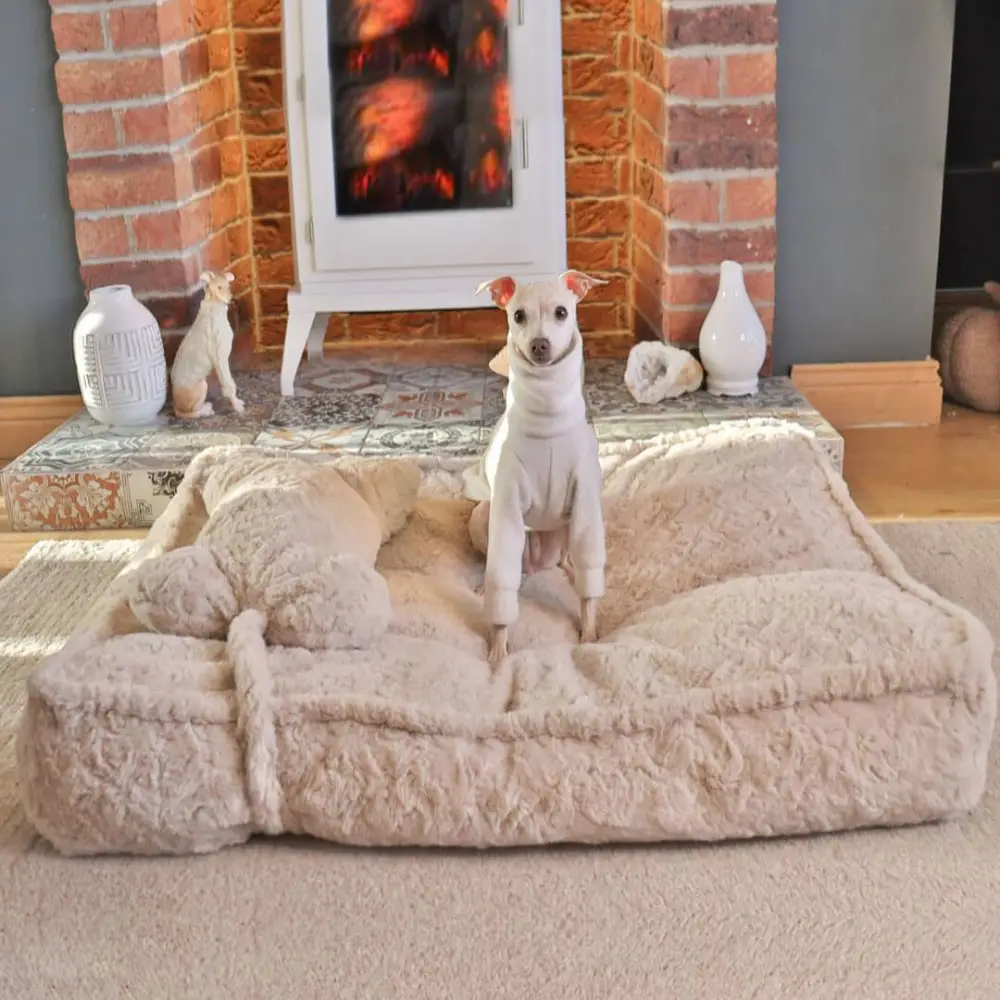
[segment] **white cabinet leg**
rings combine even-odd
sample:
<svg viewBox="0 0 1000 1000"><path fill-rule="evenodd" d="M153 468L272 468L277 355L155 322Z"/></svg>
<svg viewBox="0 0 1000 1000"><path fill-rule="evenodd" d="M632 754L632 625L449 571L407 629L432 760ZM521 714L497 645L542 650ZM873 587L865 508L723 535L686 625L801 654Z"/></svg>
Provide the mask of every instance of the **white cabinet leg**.
<svg viewBox="0 0 1000 1000"><path fill-rule="evenodd" d="M303 311L289 311L283 350L280 380L281 396L292 396L294 392L294 383L304 349L316 320L316 313Z"/></svg>
<svg viewBox="0 0 1000 1000"><path fill-rule="evenodd" d="M322 361L324 356L323 351L323 346L328 325L329 316L325 313L317 313L312 323L307 342L307 357L309 361Z"/></svg>

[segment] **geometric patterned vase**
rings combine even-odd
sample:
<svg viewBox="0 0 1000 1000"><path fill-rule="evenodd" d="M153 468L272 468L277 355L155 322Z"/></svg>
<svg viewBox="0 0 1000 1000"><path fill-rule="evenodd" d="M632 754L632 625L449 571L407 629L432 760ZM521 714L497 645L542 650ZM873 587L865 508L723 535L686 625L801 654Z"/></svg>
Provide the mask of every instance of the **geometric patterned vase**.
<svg viewBox="0 0 1000 1000"><path fill-rule="evenodd" d="M167 373L160 327L151 312L136 299L128 285L113 285L90 290L87 304L74 329L74 354L83 402L93 419L108 425L134 426L150 423L166 403Z"/></svg>

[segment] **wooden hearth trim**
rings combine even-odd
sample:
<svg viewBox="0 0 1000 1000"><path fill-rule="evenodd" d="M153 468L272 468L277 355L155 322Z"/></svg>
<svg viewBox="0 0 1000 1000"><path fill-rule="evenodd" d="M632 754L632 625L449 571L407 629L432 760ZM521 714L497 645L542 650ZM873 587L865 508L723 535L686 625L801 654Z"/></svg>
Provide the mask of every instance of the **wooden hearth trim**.
<svg viewBox="0 0 1000 1000"><path fill-rule="evenodd" d="M806 364L793 366L791 374L792 382L816 409L838 430L850 428L880 426L922 426L940 423L943 396L937 361L929 358L919 361L824 364Z"/></svg>
<svg viewBox="0 0 1000 1000"><path fill-rule="evenodd" d="M0 463L14 459L55 429L83 406L80 395L57 395L53 396L0 397Z"/></svg>

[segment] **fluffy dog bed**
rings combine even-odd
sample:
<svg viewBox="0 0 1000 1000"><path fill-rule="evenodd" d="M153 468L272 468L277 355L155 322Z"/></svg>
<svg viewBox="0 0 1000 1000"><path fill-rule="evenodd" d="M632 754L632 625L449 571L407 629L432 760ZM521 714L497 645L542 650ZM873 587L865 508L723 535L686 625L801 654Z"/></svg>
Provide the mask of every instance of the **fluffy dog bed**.
<svg viewBox="0 0 1000 1000"><path fill-rule="evenodd" d="M416 512L379 555L378 567L389 583L394 615L386 634L365 651L267 647L260 613L245 610L233 622L226 642L141 633L123 598L128 581L120 580L98 606L87 628L36 669L18 743L24 808L40 832L63 853L200 853L245 841L255 833L301 833L357 845L513 846L554 842L713 840L921 822L962 815L982 794L996 702L990 637L981 622L913 581L865 522L811 438L792 426L759 422L728 424L604 450L609 585L597 645L576 645L576 604L569 584L557 569L528 580L510 656L495 674L486 663L481 604L482 563L468 540L469 503L458 498L458 466L428 460ZM142 559L190 542L205 516L187 481L151 533Z"/></svg>

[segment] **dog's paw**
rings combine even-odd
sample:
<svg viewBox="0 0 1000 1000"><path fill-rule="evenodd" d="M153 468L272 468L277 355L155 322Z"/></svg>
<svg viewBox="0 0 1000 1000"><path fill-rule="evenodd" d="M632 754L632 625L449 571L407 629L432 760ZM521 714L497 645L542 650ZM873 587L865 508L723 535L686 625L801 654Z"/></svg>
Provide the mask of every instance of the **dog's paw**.
<svg viewBox="0 0 1000 1000"><path fill-rule="evenodd" d="M235 413L240 414L244 413L245 409L245 405L242 400L234 397L231 402L232 408Z"/></svg>
<svg viewBox="0 0 1000 1000"><path fill-rule="evenodd" d="M495 668L505 659L508 654L508 629L504 626L492 626L490 633L488 654L487 658L490 665Z"/></svg>
<svg viewBox="0 0 1000 1000"><path fill-rule="evenodd" d="M213 416L215 412L214 407L211 403L206 402L201 405L196 412L196 416L203 417Z"/></svg>

